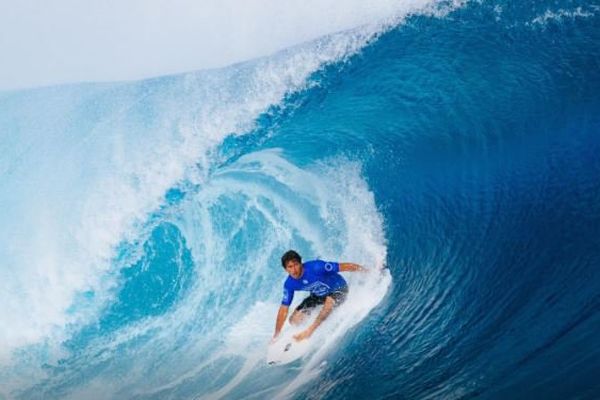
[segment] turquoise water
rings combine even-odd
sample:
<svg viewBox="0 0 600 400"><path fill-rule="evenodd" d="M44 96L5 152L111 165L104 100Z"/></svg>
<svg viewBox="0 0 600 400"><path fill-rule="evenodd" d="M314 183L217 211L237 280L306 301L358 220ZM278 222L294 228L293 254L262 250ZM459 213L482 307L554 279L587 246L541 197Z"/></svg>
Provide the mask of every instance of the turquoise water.
<svg viewBox="0 0 600 400"><path fill-rule="evenodd" d="M70 85L0 94L0 222L2 292L0 374L0 398L87 398L175 399L202 398L598 398L600 279L600 6L587 1L532 2L474 1L448 8L448 2L391 20L322 38L267 57L220 69L127 83ZM321 350L290 366L271 368L264 361L285 276L277 259L290 247L305 256L358 262L380 273L348 277L352 290L347 306L331 322Z"/></svg>

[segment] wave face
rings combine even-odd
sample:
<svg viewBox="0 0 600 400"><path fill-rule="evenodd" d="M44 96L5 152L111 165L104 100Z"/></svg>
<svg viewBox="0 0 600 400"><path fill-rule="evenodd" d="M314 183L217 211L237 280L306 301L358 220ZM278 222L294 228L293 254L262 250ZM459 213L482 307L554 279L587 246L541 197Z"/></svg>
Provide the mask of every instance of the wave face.
<svg viewBox="0 0 600 400"><path fill-rule="evenodd" d="M520 5L513 2L429 3L416 1L390 12L389 17L263 58L225 68L131 83L74 85L0 94L1 298L0 399L363 398L598 398L600 390L596 377L600 368L600 157L600 7L577 1L557 1ZM264 360L285 276L277 259L290 247L309 257L359 262L380 273L348 277L352 290L347 304L329 319L329 331L320 350L290 367L268 368Z"/></svg>

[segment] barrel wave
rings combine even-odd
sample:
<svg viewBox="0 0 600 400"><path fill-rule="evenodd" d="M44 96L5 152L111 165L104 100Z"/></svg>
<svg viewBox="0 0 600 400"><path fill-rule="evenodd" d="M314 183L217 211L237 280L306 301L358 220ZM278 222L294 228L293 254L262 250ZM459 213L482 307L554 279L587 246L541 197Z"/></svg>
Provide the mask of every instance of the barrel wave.
<svg viewBox="0 0 600 400"><path fill-rule="evenodd" d="M600 363L600 60L600 6L583 1L541 1L526 5L503 1L443 2L412 1L391 7L387 17L230 67L132 82L70 85L0 93L0 302L0 399L145 399L380 398L411 399L598 398ZM321 347L296 363L275 367L265 365L266 346L272 335L284 277L278 257L292 247L305 257L361 263L371 272L347 276L351 289L348 301L332 315Z"/></svg>

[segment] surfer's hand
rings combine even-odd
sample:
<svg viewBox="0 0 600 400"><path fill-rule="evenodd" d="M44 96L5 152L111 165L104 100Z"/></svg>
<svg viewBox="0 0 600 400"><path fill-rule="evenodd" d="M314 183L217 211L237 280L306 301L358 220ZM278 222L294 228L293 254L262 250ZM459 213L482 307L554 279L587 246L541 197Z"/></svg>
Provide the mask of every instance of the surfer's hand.
<svg viewBox="0 0 600 400"><path fill-rule="evenodd" d="M275 335L271 338L270 343L271 344L275 343L278 339L279 335L277 335L279 334Z"/></svg>
<svg viewBox="0 0 600 400"><path fill-rule="evenodd" d="M300 341L308 338L312 335L313 331L309 328L310 329L307 329L298 334L294 335L294 339L297 341Z"/></svg>

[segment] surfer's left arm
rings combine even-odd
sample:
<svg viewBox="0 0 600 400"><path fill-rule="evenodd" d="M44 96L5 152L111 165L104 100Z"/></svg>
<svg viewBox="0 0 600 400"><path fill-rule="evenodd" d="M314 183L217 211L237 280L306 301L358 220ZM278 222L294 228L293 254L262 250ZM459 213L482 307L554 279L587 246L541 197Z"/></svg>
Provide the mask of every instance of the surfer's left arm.
<svg viewBox="0 0 600 400"><path fill-rule="evenodd" d="M363 272L367 272L367 269L363 267L360 265L353 263L339 263L339 271L342 272L356 272L354 271Z"/></svg>
<svg viewBox="0 0 600 400"><path fill-rule="evenodd" d="M293 337L298 341L304 340L312 335L312 334L317 328L329 315L333 309L334 303L335 305L335 300L331 296L327 296L323 307L317 316L314 321L307 329L296 335Z"/></svg>
<svg viewBox="0 0 600 400"><path fill-rule="evenodd" d="M277 338L284 324L287 317L288 311L288 306L284 304L282 304L279 309L276 320L275 332L272 338L272 342Z"/></svg>

